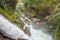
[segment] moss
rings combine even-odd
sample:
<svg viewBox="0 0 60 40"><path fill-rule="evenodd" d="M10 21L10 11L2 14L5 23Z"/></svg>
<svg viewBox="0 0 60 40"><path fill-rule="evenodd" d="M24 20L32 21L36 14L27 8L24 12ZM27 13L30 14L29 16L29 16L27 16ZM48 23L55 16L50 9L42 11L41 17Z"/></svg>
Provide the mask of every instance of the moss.
<svg viewBox="0 0 60 40"><path fill-rule="evenodd" d="M8 20L12 22L16 20L15 19L13 15L11 14L13 13L8 10L5 10L0 7L0 14L1 14L7 18Z"/></svg>
<svg viewBox="0 0 60 40"><path fill-rule="evenodd" d="M15 16L15 13L13 13L9 10L6 10L0 7L0 14L1 14L5 17L11 22L14 22L21 30L22 28L22 27L19 23L18 19L14 18L19 16L18 12Z"/></svg>

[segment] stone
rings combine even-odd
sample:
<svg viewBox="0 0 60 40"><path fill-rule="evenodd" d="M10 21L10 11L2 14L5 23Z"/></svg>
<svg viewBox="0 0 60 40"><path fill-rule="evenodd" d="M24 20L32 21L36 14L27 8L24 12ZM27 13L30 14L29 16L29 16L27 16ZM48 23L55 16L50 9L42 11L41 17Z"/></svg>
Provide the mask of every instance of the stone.
<svg viewBox="0 0 60 40"><path fill-rule="evenodd" d="M25 29L23 31L29 36L31 36L30 28L29 27L25 27Z"/></svg>

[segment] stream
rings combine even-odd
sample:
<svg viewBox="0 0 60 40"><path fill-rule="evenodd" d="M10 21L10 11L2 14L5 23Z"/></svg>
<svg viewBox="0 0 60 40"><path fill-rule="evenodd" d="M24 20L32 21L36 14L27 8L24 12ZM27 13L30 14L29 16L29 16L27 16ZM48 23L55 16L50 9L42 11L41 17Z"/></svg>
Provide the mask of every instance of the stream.
<svg viewBox="0 0 60 40"><path fill-rule="evenodd" d="M32 40L52 40L52 33L48 31L48 27L47 23L43 22L44 23L40 22L42 23L36 22L35 22L26 17L25 14L21 13L21 17L20 18L23 22L25 25L24 26L29 27L31 32L31 37L30 35L31 39ZM35 20L35 19L34 18L34 20ZM29 21L26 21L27 20ZM24 27L24 28L25 28L26 27Z"/></svg>
<svg viewBox="0 0 60 40"><path fill-rule="evenodd" d="M25 33L24 32L24 31L18 28L16 24L13 24L7 20L4 16L0 15L0 32L1 32L6 36L11 37L13 39L19 40L17 39L20 38L30 40L52 40L52 36L53 37L51 32L49 32L48 25L46 22L40 22L36 19L38 18L34 18L30 19L27 17L26 17L24 13L20 13L20 17L19 17L24 24L24 25L23 29L28 28L30 29L31 36L29 36ZM21 11L19 10L18 10L19 12Z"/></svg>
<svg viewBox="0 0 60 40"><path fill-rule="evenodd" d="M47 34L46 30L47 31L45 28L40 28L43 26L38 26L40 27L39 31L36 25L32 25L34 26L30 26L32 27L31 30L32 37L31 35L32 40L49 40L47 39L52 40L52 36ZM36 26L37 29L34 29L33 27L35 27Z"/></svg>
<svg viewBox="0 0 60 40"><path fill-rule="evenodd" d="M30 37L26 34L19 28L18 27L17 25L10 22L2 15L0 13L0 33L1 33L5 36L9 37L9 38L17 40L20 39L25 39L28 40L26 39L30 40Z"/></svg>
<svg viewBox="0 0 60 40"><path fill-rule="evenodd" d="M48 26L45 22L41 23L43 22L39 23L41 22L36 22L32 20L25 16L25 14L21 13L20 19L22 20L24 24L25 24L23 29L25 29L27 26L30 30L31 36L29 36L20 29L16 26L18 25L13 24L7 20L4 16L0 15L0 32L1 32L6 36L10 37L10 38L18 40L18 38L26 39L31 40L52 40L52 33L48 31ZM34 18L34 20L35 20L35 19ZM29 21L26 21L27 20Z"/></svg>

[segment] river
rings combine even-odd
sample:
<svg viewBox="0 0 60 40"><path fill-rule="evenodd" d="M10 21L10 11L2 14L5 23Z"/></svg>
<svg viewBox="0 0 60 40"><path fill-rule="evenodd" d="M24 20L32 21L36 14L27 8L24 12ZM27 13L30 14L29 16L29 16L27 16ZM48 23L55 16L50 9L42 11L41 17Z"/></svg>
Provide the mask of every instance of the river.
<svg viewBox="0 0 60 40"><path fill-rule="evenodd" d="M42 23L36 22L35 22L26 17L25 14L21 13L21 15L20 19L22 20L26 27L29 27L31 32L31 37L30 35L31 39L32 40L52 40L52 33L48 31L48 24L44 22L43 23L41 22ZM27 18L28 21L26 21ZM24 28L25 28L25 27L24 26Z"/></svg>

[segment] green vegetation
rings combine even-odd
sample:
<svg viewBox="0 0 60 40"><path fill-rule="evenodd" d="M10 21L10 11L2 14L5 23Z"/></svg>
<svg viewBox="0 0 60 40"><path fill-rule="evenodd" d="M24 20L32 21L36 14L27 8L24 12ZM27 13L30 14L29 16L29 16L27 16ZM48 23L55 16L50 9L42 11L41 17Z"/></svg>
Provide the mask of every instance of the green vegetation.
<svg viewBox="0 0 60 40"><path fill-rule="evenodd" d="M23 10L24 14L25 12L28 17L29 14L29 17L34 17L38 18L42 19L40 18L44 19L48 16L50 17L47 19L50 25L49 29L50 27L52 31L53 29L54 35L54 39L52 40L56 39L54 40L60 40L60 7L59 9L60 5L60 0L22 0L23 4L24 4L25 10Z"/></svg>
<svg viewBox="0 0 60 40"><path fill-rule="evenodd" d="M52 26L52 28L55 28L51 30L54 30L54 35L56 35L55 39L56 37L56 40L60 40L60 13L56 13L56 14L51 15L49 19L50 23Z"/></svg>
<svg viewBox="0 0 60 40"><path fill-rule="evenodd" d="M11 12L8 11L1 8L0 9L0 14L4 15L8 20L12 22L16 20L15 19L13 15L12 16Z"/></svg>
<svg viewBox="0 0 60 40"><path fill-rule="evenodd" d="M9 10L7 6L9 6L7 4L7 0L0 0L0 14L1 14L7 18L8 20L12 22L15 21L15 18L13 14L15 14L10 10ZM11 2L11 1L10 0L10 2ZM10 4L10 3L9 2L9 4Z"/></svg>
<svg viewBox="0 0 60 40"><path fill-rule="evenodd" d="M17 24L19 28L20 27L22 30L22 27L19 23L18 19L15 18L19 16L18 12L16 12L14 8L17 6L14 4L14 6L11 5L11 3L14 3L12 2L16 3L14 1L17 1L15 0L12 1L14 2L10 1L12 0L9 0L9 2L7 5L6 1L8 0L4 1L6 0L1 0L0 3L0 14L1 14L11 22ZM6 4L6 5L5 6L5 4ZM11 9L12 8L14 9ZM14 11L11 11L12 10Z"/></svg>
<svg viewBox="0 0 60 40"><path fill-rule="evenodd" d="M60 2L59 0L23 0L24 5L25 9L24 12L30 16L30 18L32 13L34 15L31 17L43 18L44 18L49 15L51 14L52 10L54 10L57 4L59 4Z"/></svg>

